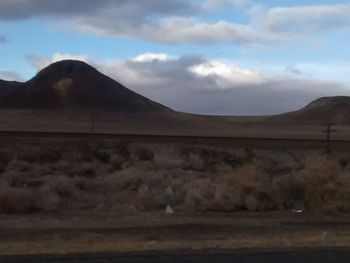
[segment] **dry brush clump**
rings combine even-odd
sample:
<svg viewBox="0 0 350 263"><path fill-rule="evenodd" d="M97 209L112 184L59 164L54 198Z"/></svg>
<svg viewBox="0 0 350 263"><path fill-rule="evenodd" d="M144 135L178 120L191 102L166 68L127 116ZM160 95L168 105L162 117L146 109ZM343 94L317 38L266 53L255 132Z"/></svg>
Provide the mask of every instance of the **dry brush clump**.
<svg viewBox="0 0 350 263"><path fill-rule="evenodd" d="M327 159L320 157L315 157L306 161L306 168L302 171L302 175L304 178L305 205L307 210L324 211L350 211L350 188L348 188L350 184L350 175L342 166L339 159Z"/></svg>
<svg viewBox="0 0 350 263"><path fill-rule="evenodd" d="M188 187L188 192L186 198L186 205L192 209L205 211L209 210L216 211L224 211L226 212L242 210L255 211L261 211L274 208L273 207L269 191L269 181L266 175L253 164L248 164L237 168L225 168L221 171L215 177L202 179L192 182Z"/></svg>
<svg viewBox="0 0 350 263"><path fill-rule="evenodd" d="M125 209L140 210L155 210L164 209L169 204L179 211L219 211L223 212L242 211L261 211L303 209L310 211L325 212L350 212L350 157L344 154L335 155L328 159L319 153L302 151L284 151L237 149L210 146L173 144L129 143L103 141L79 142L55 145L4 147L0 150L0 213L24 213L46 211L58 211L70 209L91 209L117 211Z"/></svg>

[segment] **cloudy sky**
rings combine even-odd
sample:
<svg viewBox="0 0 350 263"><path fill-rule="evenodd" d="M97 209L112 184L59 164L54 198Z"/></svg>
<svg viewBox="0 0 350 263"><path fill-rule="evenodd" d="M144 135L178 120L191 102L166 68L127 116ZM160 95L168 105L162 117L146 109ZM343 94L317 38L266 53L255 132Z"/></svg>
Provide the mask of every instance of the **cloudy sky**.
<svg viewBox="0 0 350 263"><path fill-rule="evenodd" d="M204 114L218 114L249 115L274 114L296 109L321 96L350 95L350 1L334 0L271 0L267 1L247 0L58 0L0 0L0 78L10 80L29 80L39 70L53 62L65 59L79 59L87 62L131 89L176 110Z"/></svg>

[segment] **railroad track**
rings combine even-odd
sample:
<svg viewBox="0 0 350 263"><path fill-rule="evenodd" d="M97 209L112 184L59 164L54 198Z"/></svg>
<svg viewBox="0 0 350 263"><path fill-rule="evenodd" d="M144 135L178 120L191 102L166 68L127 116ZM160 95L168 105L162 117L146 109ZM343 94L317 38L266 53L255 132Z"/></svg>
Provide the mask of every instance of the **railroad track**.
<svg viewBox="0 0 350 263"><path fill-rule="evenodd" d="M174 143L208 145L214 145L226 147L261 149L277 149L281 150L288 149L324 149L326 144L326 140L316 139L277 138L260 138L238 137L212 136L202 136L170 135L132 134L127 134L97 133L93 134L87 133L61 132L42 132L20 131L0 131L0 142L14 143L18 142L23 143L35 144L40 140L47 142L61 140L68 141L72 140L87 141L110 140L114 140L127 142L146 143ZM350 151L350 141L346 140L332 140L331 145L332 149L343 151Z"/></svg>

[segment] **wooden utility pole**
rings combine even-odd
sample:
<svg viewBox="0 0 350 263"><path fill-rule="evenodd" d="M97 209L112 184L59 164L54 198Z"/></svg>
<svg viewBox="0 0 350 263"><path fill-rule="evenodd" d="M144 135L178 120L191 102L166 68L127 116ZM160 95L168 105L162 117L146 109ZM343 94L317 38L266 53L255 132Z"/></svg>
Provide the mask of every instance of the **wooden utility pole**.
<svg viewBox="0 0 350 263"><path fill-rule="evenodd" d="M90 132L92 134L94 134L95 130L95 109L94 105L92 105L91 110L91 125L90 129L91 127Z"/></svg>
<svg viewBox="0 0 350 263"><path fill-rule="evenodd" d="M328 160L331 150L331 134L337 131L336 129L332 129L332 127L338 125L334 123L329 123L322 126L325 127L325 131L324 129L323 132L326 133L326 150L327 158Z"/></svg>
<svg viewBox="0 0 350 263"><path fill-rule="evenodd" d="M95 130L96 111L95 95L95 87L93 86L91 87L90 102L90 123L91 121L90 129L90 133L93 134L94 134Z"/></svg>

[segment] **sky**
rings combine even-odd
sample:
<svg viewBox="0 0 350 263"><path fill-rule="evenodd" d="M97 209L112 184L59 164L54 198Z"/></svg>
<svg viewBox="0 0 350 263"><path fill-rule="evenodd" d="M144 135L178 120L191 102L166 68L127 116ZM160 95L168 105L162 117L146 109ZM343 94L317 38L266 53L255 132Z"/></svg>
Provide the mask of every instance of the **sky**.
<svg viewBox="0 0 350 263"><path fill-rule="evenodd" d="M350 95L350 14L350 1L334 0L271 0L267 1L245 0L73 0L0 0L0 79L26 81L51 63L65 59L75 59L85 61L130 89L179 111L201 114L224 115L262 115L275 114L295 110L320 97L342 95Z"/></svg>

